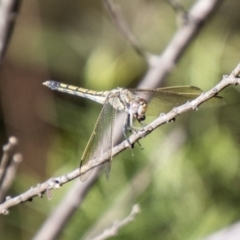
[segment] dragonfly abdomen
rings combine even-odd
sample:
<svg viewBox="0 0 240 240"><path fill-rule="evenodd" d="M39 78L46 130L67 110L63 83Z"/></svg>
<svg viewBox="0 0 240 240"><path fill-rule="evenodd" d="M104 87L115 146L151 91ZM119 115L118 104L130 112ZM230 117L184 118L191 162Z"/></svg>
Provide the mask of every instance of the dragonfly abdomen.
<svg viewBox="0 0 240 240"><path fill-rule="evenodd" d="M109 91L95 91L83 88L76 86L66 84L55 81L47 81L43 83L45 85L53 90L54 90L67 93L69 94L78 96L90 99L101 104L103 104L105 101L109 93Z"/></svg>

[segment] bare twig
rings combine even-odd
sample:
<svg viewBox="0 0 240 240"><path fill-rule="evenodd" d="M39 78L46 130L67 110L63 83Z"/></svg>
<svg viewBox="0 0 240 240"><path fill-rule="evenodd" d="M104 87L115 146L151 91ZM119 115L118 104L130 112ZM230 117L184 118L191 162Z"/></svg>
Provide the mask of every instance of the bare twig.
<svg viewBox="0 0 240 240"><path fill-rule="evenodd" d="M180 2L179 0L168 0L168 1L172 7L176 12L184 12L182 13L186 14L186 12L184 8Z"/></svg>
<svg viewBox="0 0 240 240"><path fill-rule="evenodd" d="M129 139L124 141L120 144L113 148L112 156L115 156L127 148L131 147L133 144L150 133L151 132L158 127L170 121L175 118L179 115L183 113L188 111L197 109L197 107L203 103L217 94L225 88L230 85L236 85L240 84L240 78L238 78L240 71L240 63L232 72L229 76L224 76L222 80L217 85L207 92L204 93L195 99L180 106L175 108L167 114L161 116L152 122L137 133L131 135ZM18 196L8 200L0 205L0 213L5 214L10 207L29 200L36 196L42 196L49 188L49 190L58 188L62 185L80 176L79 168L67 174L57 178L51 179L37 186ZM97 163L93 160L89 161L89 163L81 168L81 173L83 174L92 169L106 162L109 158L109 154L105 152L99 159Z"/></svg>
<svg viewBox="0 0 240 240"><path fill-rule="evenodd" d="M131 212L126 218L119 222L120 221L115 222L109 229L104 230L104 232L100 235L92 239L95 240L103 240L113 236L116 236L119 230L129 223L133 221L135 219L136 215L140 213L140 206L137 204L136 204L132 207L132 211Z"/></svg>
<svg viewBox="0 0 240 240"><path fill-rule="evenodd" d="M189 21L184 25L177 31L168 45L162 53L158 56L151 59L150 67L149 68L141 82L138 86L140 88L154 88L160 85L163 81L163 80L175 65L177 61L181 56L185 50L190 44L193 38L200 30L202 26L206 20L213 12L218 6L221 2L221 0L198 0L194 5L189 12L188 17L189 15Z"/></svg>
<svg viewBox="0 0 240 240"><path fill-rule="evenodd" d="M3 199L5 196L12 183L16 176L16 172L20 163L21 163L22 159L22 155L18 153L16 153L15 155L14 153L11 163L7 169L4 180L1 185L0 190L0 202L3 202Z"/></svg>
<svg viewBox="0 0 240 240"><path fill-rule="evenodd" d="M1 62L9 42L14 26L17 14L19 10L20 4L20 0L1 0L0 3L0 64Z"/></svg>
<svg viewBox="0 0 240 240"><path fill-rule="evenodd" d="M0 187L6 172L6 170L10 163L12 158L12 152L15 147L17 144L17 139L14 137L10 137L8 142L7 144L3 146L3 154L2 158L0 162Z"/></svg>
<svg viewBox="0 0 240 240"><path fill-rule="evenodd" d="M17 144L17 138L13 137L9 137L9 142L5 145L3 147L3 155L0 164L0 201L1 203L7 191L11 185L13 180L15 177L16 172L18 165L21 161L22 157L20 156L22 155L17 153L13 154L13 150L14 150Z"/></svg>
<svg viewBox="0 0 240 240"><path fill-rule="evenodd" d="M149 68L147 72L141 82L138 86L140 88L154 88L162 83L163 80L175 65L177 61L180 57L193 38L200 30L205 21L209 17L222 1L223 0L203 0L197 1L188 14L187 20L175 34L173 38L163 52L159 55L155 55L148 53L129 28L127 24L116 5L115 6L112 0L103 0L105 5L109 11L114 22L117 27L130 43L139 55L140 54L147 61ZM179 10L179 4L177 4L176 0L169 0L174 6L178 6ZM182 12L183 10L181 6Z"/></svg>
<svg viewBox="0 0 240 240"><path fill-rule="evenodd" d="M188 19L188 15L182 4L181 4L179 0L168 0L168 3L169 1L171 7L176 11L177 17L177 23L179 27L180 27L185 24L187 23Z"/></svg>
<svg viewBox="0 0 240 240"><path fill-rule="evenodd" d="M137 38L132 32L126 22L120 11L119 7L114 4L113 1L114 0L103 0L104 3L106 7L109 12L112 19L114 23L120 32L122 33L139 55L140 55L148 62L151 55L151 54L147 52L145 48L142 45Z"/></svg>

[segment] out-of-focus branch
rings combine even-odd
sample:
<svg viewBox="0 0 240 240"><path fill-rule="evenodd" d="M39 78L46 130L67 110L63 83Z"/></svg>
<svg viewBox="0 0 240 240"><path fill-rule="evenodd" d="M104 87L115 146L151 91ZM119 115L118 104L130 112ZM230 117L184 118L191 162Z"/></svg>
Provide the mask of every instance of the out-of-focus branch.
<svg viewBox="0 0 240 240"><path fill-rule="evenodd" d="M14 27L17 15L17 14L19 11L21 0L1 0L0 3L0 63L1 63L5 52L9 43L10 38Z"/></svg>
<svg viewBox="0 0 240 240"><path fill-rule="evenodd" d="M103 0L104 4L109 12L112 19L112 20L118 29L124 36L129 42L138 54L141 55L148 63L150 60L151 54L147 52L143 45L140 42L130 29L123 16L122 15L118 6L114 4L112 0Z"/></svg>
<svg viewBox="0 0 240 240"><path fill-rule="evenodd" d="M182 26L175 34L170 42L163 52L159 56L154 58L149 68L141 82L138 87L141 88L154 88L158 86L172 69L175 65L177 61L189 45L193 38L200 30L205 21L210 17L217 8L222 1L223 0L198 0L190 10L188 13L188 19L187 23Z"/></svg>
<svg viewBox="0 0 240 240"><path fill-rule="evenodd" d="M17 154L13 154L13 150L14 150L17 144L17 140L15 137L11 137L10 136L9 141L6 145L3 146L3 155L1 160L0 161L0 202L3 202L3 200L5 196L7 191L11 185L15 177L17 168L22 159L21 154L15 153Z"/></svg>
<svg viewBox="0 0 240 240"><path fill-rule="evenodd" d="M13 155L12 160L10 164L6 170L5 178L4 179L0 187L0 202L3 202L4 197L5 197L7 192L16 176L16 174L18 167L22 160L22 155L18 153L17 153Z"/></svg>
<svg viewBox="0 0 240 240"><path fill-rule="evenodd" d="M129 139L124 141L120 144L113 148L112 152L112 156L115 156L124 150L130 147L135 143L141 139L149 134L158 127L164 124L169 122L174 119L179 115L183 113L188 111L197 109L197 107L211 98L217 94L225 88L230 85L236 85L240 84L240 79L238 76L240 72L240 63L232 72L229 76L224 76L222 80L215 86L210 90L200 95L200 96L193 100L173 109L173 110L166 114L162 115L158 118L145 127L140 131L130 136ZM57 178L51 179L39 185L16 197L9 199L0 205L0 214L6 214L9 208L20 203L31 200L32 198L37 196L41 196L47 191L58 188L62 185L80 176L79 168L67 174ZM105 153L99 158L97 163L93 158L87 165L84 165L81 169L81 175L87 172L91 169L93 169L109 160L109 153Z"/></svg>
<svg viewBox="0 0 240 240"><path fill-rule="evenodd" d="M167 1L171 4L170 5L175 11L177 15L177 23L179 27L181 27L185 24L187 24L188 18L188 14L181 3L180 2L179 0L169 0Z"/></svg>
<svg viewBox="0 0 240 240"><path fill-rule="evenodd" d="M126 225L133 221L135 219L136 215L140 213L140 206L137 204L136 204L132 207L132 211L131 212L126 218L119 222L120 221L117 221L109 228L105 230L104 231L102 234L92 239L95 240L103 240L117 235L118 231Z"/></svg>
<svg viewBox="0 0 240 240"><path fill-rule="evenodd" d="M187 14L187 13L182 5L179 0L167 0L175 11L177 12L181 12L182 13Z"/></svg>
<svg viewBox="0 0 240 240"><path fill-rule="evenodd" d="M192 8L187 15L187 20L178 30L168 45L162 53L158 55L149 54L131 31L116 5L115 6L112 0L104 0L104 3L109 11L114 23L120 31L126 38L138 53L148 62L149 68L147 72L138 87L141 88L154 88L160 85L165 77L171 70L175 65L177 61L180 57L193 38L200 30L207 18L211 16L213 12L223 0L198 0ZM179 4L177 4L176 0L170 0L170 1L174 7L179 9Z"/></svg>
<svg viewBox="0 0 240 240"><path fill-rule="evenodd" d="M7 168L10 163L12 155L12 152L15 147L17 144L17 139L14 137L10 137L8 142L7 144L3 146L3 154L2 158L0 162L0 186L2 182L5 175L6 171Z"/></svg>
<svg viewBox="0 0 240 240"><path fill-rule="evenodd" d="M223 229L218 231L218 232L211 234L213 235L207 236L208 237L201 239L204 240L234 240L238 240L240 235L240 222L238 222L234 224Z"/></svg>

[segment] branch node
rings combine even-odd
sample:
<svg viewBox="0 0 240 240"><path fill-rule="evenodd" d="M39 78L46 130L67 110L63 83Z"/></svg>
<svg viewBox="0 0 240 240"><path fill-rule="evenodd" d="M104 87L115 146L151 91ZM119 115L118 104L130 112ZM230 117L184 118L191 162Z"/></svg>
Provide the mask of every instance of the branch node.
<svg viewBox="0 0 240 240"><path fill-rule="evenodd" d="M184 25L188 24L189 20L189 15L180 2L181 1L175 0L168 0L171 6L175 11L177 15L177 23L179 27L180 27Z"/></svg>
<svg viewBox="0 0 240 240"><path fill-rule="evenodd" d="M177 115L179 115L179 108L175 107L171 110Z"/></svg>
<svg viewBox="0 0 240 240"><path fill-rule="evenodd" d="M22 203L23 201L21 197L21 195L19 195L17 199L18 199L18 202Z"/></svg>
<svg viewBox="0 0 240 240"><path fill-rule="evenodd" d="M69 178L68 174L66 174L62 176L55 180L58 182L59 186L62 186L62 182L68 181L69 179Z"/></svg>
<svg viewBox="0 0 240 240"><path fill-rule="evenodd" d="M50 189L48 190L53 189L57 189L61 187L61 185L59 179L60 178L53 178L48 181L48 185L47 189Z"/></svg>
<svg viewBox="0 0 240 240"><path fill-rule="evenodd" d="M16 163L18 163L22 162L23 158L22 154L20 153L16 153L13 157L13 161Z"/></svg>
<svg viewBox="0 0 240 240"><path fill-rule="evenodd" d="M3 209L2 212L3 215L8 215L9 214L9 210L5 209Z"/></svg>
<svg viewBox="0 0 240 240"><path fill-rule="evenodd" d="M5 200L6 198L6 202L7 201L11 199L11 196L6 196Z"/></svg>
<svg viewBox="0 0 240 240"><path fill-rule="evenodd" d="M193 102L195 101L189 101L188 99L187 103L192 109L193 111L197 111L198 109L198 105ZM200 94L202 95L203 94L204 96L205 93Z"/></svg>
<svg viewBox="0 0 240 240"><path fill-rule="evenodd" d="M18 141L16 137L12 136L10 137L9 138L9 143L11 143L13 145L17 145L18 143Z"/></svg>
<svg viewBox="0 0 240 240"><path fill-rule="evenodd" d="M219 91L215 86L213 89L213 92L215 95L219 93Z"/></svg>
<svg viewBox="0 0 240 240"><path fill-rule="evenodd" d="M236 77L233 82L233 85L237 86L238 84L239 86L239 81Z"/></svg>

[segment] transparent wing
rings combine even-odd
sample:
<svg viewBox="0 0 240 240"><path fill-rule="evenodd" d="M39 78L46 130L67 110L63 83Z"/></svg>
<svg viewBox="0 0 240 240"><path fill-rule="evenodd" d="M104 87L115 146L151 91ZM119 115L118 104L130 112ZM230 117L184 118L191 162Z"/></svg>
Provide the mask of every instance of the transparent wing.
<svg viewBox="0 0 240 240"><path fill-rule="evenodd" d="M190 86L179 86L177 87L173 87L159 88L154 90L144 89L131 89L130 91L138 96L147 100L149 104L148 103L147 115L159 115L160 113L164 113L169 111L175 107L179 106L198 97L203 91L200 89L196 87ZM221 106L225 104L225 99L219 96L216 96L211 99L202 104L202 105L206 107Z"/></svg>
<svg viewBox="0 0 240 240"><path fill-rule="evenodd" d="M80 164L80 173L81 171L81 167L88 163L90 160L94 160L98 161L99 157L104 153L108 152L111 157L107 163L106 164L106 172L107 178L110 171L111 166L112 150L113 144L112 139L113 129L116 111L108 102L108 100L106 100L100 113L96 123L94 129L88 142L82 157ZM87 180L93 170L94 169L92 169L87 172L81 175L80 174L80 179L82 182Z"/></svg>

